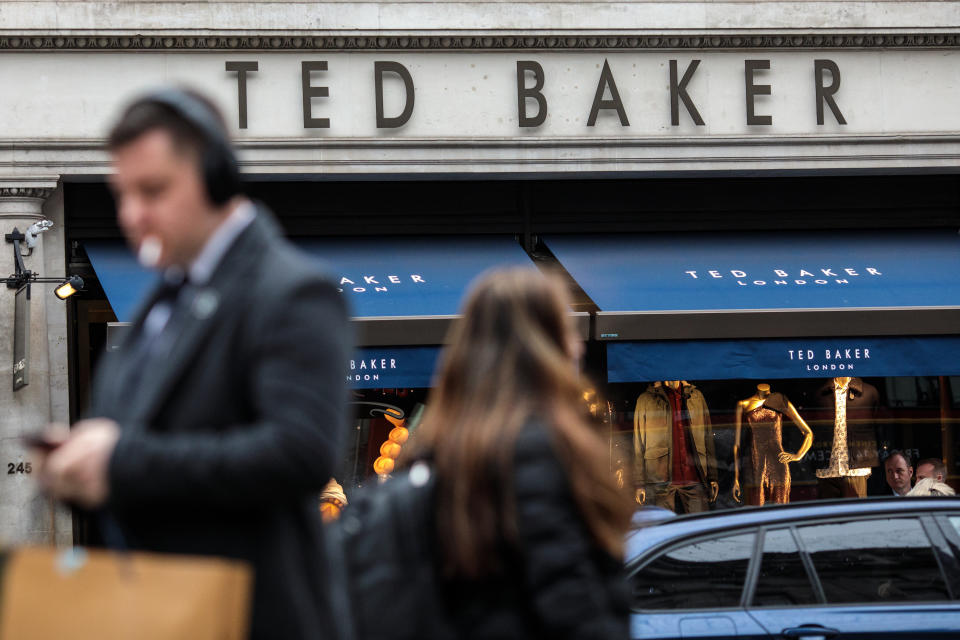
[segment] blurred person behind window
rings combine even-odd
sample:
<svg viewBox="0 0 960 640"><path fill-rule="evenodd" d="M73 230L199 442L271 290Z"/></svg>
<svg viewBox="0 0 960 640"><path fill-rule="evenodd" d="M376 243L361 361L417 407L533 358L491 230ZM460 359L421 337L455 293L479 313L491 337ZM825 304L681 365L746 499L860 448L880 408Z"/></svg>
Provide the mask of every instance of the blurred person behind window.
<svg viewBox="0 0 960 640"><path fill-rule="evenodd" d="M918 482L926 478L931 478L940 483L945 482L946 476L946 466L941 459L935 458L927 458L918 461L916 467L916 478Z"/></svg>
<svg viewBox="0 0 960 640"><path fill-rule="evenodd" d="M956 494L955 490L944 482L947 474L946 466L940 458L928 458L917 461L916 470L917 484L908 492L907 496L951 496Z"/></svg>
<svg viewBox="0 0 960 640"><path fill-rule="evenodd" d="M401 466L423 458L433 461L437 480L436 526L445 604L460 638L627 638L629 601L622 573L623 542L632 512L631 500L608 470L606 447L597 429L588 421L577 371L583 347L572 326L564 284L528 268L492 272L473 286L460 321L453 329L423 423L401 460Z"/></svg>
<svg viewBox="0 0 960 640"><path fill-rule="evenodd" d="M887 483L894 495L901 497L907 495L911 488L911 481L913 474L913 468L910 463L908 456L903 452L899 450L892 450L888 455L884 462L884 466Z"/></svg>

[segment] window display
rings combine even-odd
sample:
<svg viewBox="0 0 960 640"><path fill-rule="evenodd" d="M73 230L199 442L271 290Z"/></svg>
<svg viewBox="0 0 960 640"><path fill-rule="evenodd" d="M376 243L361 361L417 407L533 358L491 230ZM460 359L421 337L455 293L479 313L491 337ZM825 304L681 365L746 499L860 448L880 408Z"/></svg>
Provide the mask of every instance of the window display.
<svg viewBox="0 0 960 640"><path fill-rule="evenodd" d="M762 383L757 386L757 394L739 402L736 407L733 455L734 461L734 477L733 496L736 501L741 501L738 458L742 419L747 421L752 435L750 457L753 481L749 486L748 504L761 506L767 502L786 503L790 502L790 488L791 480L789 463L802 460L813 442L813 432L787 398L780 393L772 393L769 384ZM800 428L805 437L796 455L784 451L782 433L782 419L785 415Z"/></svg>
<svg viewBox="0 0 960 640"><path fill-rule="evenodd" d="M385 388L383 389L355 389L351 404L354 414L345 455L336 479L342 486L348 499L353 489L389 476L397 459L408 439L414 433L422 418L429 389Z"/></svg>
<svg viewBox="0 0 960 640"><path fill-rule="evenodd" d="M616 473L632 472L637 503L663 507L679 513L845 497L888 496L894 494L883 464L894 451L902 452L910 469L923 459L943 461L945 484L956 486L958 475L956 465L957 406L951 377L860 378L846 377L758 380L673 380L608 383L591 406L604 406L603 421L610 424L611 470ZM919 480L911 474L908 490Z"/></svg>
<svg viewBox="0 0 960 640"><path fill-rule="evenodd" d="M820 497L866 497L866 480L872 475L872 468L879 465L877 442L874 424L879 401L879 393L876 387L857 378L849 377L836 377L824 384L821 388L819 397L823 407L832 407L834 411L833 432L831 438L829 465L816 470ZM821 438L825 443L827 434L821 434Z"/></svg>
<svg viewBox="0 0 960 640"><path fill-rule="evenodd" d="M645 503L650 492L656 505L674 510L676 501L680 501L684 513L708 511L708 503L716 500L719 488L716 475L714 446L709 411L702 393L693 385L685 381L665 381L652 384L637 398L633 422L636 489L637 502Z"/></svg>
<svg viewBox="0 0 960 640"><path fill-rule="evenodd" d="M959 410L960 378L942 377L845 377L786 379L659 380L599 385L584 394L585 405L609 438L610 471L626 486L632 486L637 505L660 506L679 514L825 499L894 495L884 464L890 457L912 470L904 494L918 482L921 467L925 474L938 460L944 484L957 487L956 448ZM355 417L344 462L336 478L348 500L355 488L389 475L389 467L405 445L405 437L415 437L416 427L429 400L429 387L354 390Z"/></svg>

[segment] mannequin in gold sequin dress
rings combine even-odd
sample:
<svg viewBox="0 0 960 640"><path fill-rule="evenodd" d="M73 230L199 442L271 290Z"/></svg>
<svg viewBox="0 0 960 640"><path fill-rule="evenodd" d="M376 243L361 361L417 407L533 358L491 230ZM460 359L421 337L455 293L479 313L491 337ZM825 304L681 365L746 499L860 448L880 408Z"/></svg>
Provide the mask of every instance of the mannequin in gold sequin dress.
<svg viewBox="0 0 960 640"><path fill-rule="evenodd" d="M801 460L813 443L813 432L787 398L779 393L771 393L769 384L759 384L755 396L738 402L735 413L735 436L733 449L735 477L732 495L737 502L741 499L738 458L742 423L745 419L751 430L752 440L750 457L754 478L754 485L748 495L748 504L763 506L766 502L789 503L791 478L788 463ZM804 440L796 455L784 452L782 442L782 416L788 416L804 434Z"/></svg>

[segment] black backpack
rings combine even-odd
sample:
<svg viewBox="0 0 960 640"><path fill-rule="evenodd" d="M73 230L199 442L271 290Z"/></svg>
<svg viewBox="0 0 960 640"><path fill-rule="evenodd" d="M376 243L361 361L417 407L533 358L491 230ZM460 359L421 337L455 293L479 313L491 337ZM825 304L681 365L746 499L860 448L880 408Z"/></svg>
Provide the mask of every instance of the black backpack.
<svg viewBox="0 0 960 640"><path fill-rule="evenodd" d="M434 516L435 479L429 464L421 461L382 484L368 487L354 493L339 519L327 526L327 542L332 560L333 577L331 588L344 594L337 606L350 610L333 612L336 617L344 616L352 629L344 629L341 634L359 640L415 640L456 638L445 615L436 568L436 531Z"/></svg>

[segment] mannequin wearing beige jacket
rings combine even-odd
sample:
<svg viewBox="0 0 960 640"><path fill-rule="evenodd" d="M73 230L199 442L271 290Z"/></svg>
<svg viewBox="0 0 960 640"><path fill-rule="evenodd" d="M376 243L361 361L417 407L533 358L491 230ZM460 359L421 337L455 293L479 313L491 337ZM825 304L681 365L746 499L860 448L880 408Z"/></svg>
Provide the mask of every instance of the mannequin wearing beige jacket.
<svg viewBox="0 0 960 640"><path fill-rule="evenodd" d="M693 385L685 381L667 381L652 384L637 399L634 417L634 475L637 501L642 504L647 502L648 493L652 492L655 504L675 511L675 497L679 496L686 512L706 511L709 503L715 501L719 490L715 461L714 444L709 411L702 393ZM691 442L691 461L696 469L696 482L680 484L672 482L674 446L673 412L669 395L671 389L681 392L686 421L686 436Z"/></svg>

